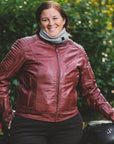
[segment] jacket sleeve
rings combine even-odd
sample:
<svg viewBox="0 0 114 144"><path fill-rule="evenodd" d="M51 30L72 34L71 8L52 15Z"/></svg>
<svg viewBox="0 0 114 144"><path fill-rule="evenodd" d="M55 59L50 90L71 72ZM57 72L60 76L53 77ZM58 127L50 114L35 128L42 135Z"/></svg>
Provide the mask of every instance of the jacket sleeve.
<svg viewBox="0 0 114 144"><path fill-rule="evenodd" d="M0 113L2 113L3 119L7 122L9 122L13 117L12 108L10 100L10 89L9 91L10 82L11 78L15 76L16 74L21 68L24 62L24 49L22 48L23 46L20 40L17 40L13 45L10 50L6 56L2 61L0 64Z"/></svg>
<svg viewBox="0 0 114 144"><path fill-rule="evenodd" d="M83 48L80 50L82 50L81 55L82 53L82 65L80 69L80 71L81 75L79 84L80 92L81 93L83 98L85 99L89 106L91 106L94 110L99 112L104 115L107 119L112 120L114 123L114 110L111 106L106 100L101 93L98 87L97 86L95 79L94 74L90 65L90 63L86 54Z"/></svg>

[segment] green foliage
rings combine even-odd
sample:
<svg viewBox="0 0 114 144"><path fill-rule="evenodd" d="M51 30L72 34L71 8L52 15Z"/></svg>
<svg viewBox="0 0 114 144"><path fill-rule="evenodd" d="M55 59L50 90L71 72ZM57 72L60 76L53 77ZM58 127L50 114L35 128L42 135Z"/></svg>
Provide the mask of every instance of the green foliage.
<svg viewBox="0 0 114 144"><path fill-rule="evenodd" d="M114 78L113 77L113 67L114 63L113 59L114 55L113 48L113 44L114 38L113 40L114 31L108 29L107 26L107 21L108 21L112 20L108 17L107 13L103 13L101 9L106 9L105 5L102 5L101 0L99 0L99 4L95 4L93 0L76 1L70 0L53 0L60 3L66 12L69 18L69 24L74 28L71 32L72 39L76 42L80 44L84 47L86 51L92 66L96 79L98 85L105 97L111 101L112 97L112 95L111 91L113 87ZM13 43L19 38L34 34L37 27L37 24L35 20L35 13L36 9L44 0L39 1L37 0L1 0L0 3L0 62L6 54ZM13 104L15 108L15 100L14 96L16 95L16 87L17 83L15 79L11 82L11 88L14 87L11 92L11 99L13 103ZM81 108L83 104L80 98L79 97L79 105Z"/></svg>
<svg viewBox="0 0 114 144"><path fill-rule="evenodd" d="M80 44L84 47L86 51L92 66L94 72L96 77L97 83L102 92L105 96L110 97L112 96L111 89L112 91L113 81L113 63L114 65L112 49L113 45L110 43L112 40L113 34L114 34L111 30L107 29L107 20L108 18L106 13L103 13L101 9L105 8L104 7L104 5L102 8L101 4L97 5L94 2L86 0L87 1L82 1L75 5L73 4L67 4L67 11L66 11L69 17L70 21L70 25L74 28L72 32L71 31L72 39L75 41ZM102 61L105 60L104 62Z"/></svg>

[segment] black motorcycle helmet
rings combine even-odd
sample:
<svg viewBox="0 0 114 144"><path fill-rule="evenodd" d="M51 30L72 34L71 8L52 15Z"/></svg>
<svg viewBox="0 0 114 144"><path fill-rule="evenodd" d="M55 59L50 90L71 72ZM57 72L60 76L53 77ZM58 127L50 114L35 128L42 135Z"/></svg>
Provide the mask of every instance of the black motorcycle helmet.
<svg viewBox="0 0 114 144"><path fill-rule="evenodd" d="M84 132L81 144L114 144L114 124L110 121L106 120L102 120L100 121L92 121L88 123L88 125L84 128Z"/></svg>

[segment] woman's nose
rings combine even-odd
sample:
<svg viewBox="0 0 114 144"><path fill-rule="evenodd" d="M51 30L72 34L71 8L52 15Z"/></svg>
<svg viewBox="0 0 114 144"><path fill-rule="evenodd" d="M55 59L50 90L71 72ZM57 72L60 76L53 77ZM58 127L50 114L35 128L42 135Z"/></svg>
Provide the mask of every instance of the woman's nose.
<svg viewBox="0 0 114 144"><path fill-rule="evenodd" d="M53 20L49 20L49 25L53 25L54 21L53 23Z"/></svg>

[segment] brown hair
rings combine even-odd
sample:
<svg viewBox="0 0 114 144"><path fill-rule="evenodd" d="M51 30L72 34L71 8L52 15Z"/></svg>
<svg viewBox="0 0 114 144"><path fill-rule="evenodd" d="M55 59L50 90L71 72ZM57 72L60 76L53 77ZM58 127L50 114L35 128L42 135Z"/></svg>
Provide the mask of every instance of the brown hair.
<svg viewBox="0 0 114 144"><path fill-rule="evenodd" d="M68 18L65 12L59 3L51 1L47 1L45 2L44 2L37 8L36 13L36 20L39 25L40 23L40 17L43 10L51 8L54 8L61 14L62 18L66 20L64 27L65 27L68 32L70 29L70 27L68 25ZM37 28L36 32L39 33L40 27L38 24L38 30Z"/></svg>

